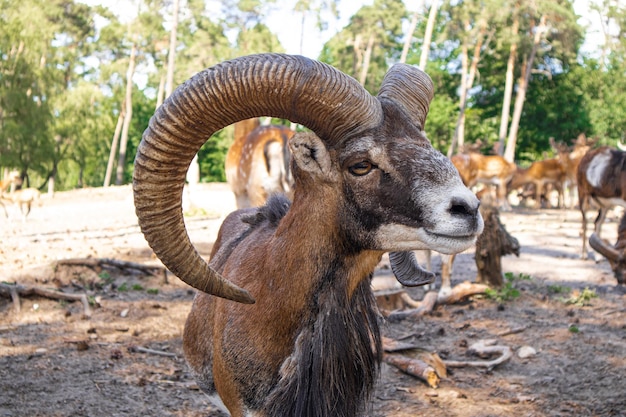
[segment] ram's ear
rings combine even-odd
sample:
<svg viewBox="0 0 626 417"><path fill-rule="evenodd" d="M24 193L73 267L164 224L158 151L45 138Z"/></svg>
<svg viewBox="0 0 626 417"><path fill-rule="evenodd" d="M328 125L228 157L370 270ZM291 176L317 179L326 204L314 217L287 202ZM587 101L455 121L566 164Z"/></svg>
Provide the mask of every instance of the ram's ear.
<svg viewBox="0 0 626 417"><path fill-rule="evenodd" d="M331 180L337 175L336 171L332 169L332 164L329 152L324 143L318 136L311 132L297 132L289 141L289 145L294 162L300 170L308 173L312 176L317 178Z"/></svg>

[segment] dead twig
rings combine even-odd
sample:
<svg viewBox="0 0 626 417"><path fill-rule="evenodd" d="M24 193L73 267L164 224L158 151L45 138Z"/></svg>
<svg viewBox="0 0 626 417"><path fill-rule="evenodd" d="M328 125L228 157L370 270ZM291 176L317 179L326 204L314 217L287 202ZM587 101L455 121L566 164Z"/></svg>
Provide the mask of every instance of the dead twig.
<svg viewBox="0 0 626 417"><path fill-rule="evenodd" d="M481 361L461 361L445 360L444 363L447 367L453 367L457 368L462 367L480 367L490 369L507 361L513 356L513 352L511 348L507 346L497 345L495 340L481 340L471 345L468 350L468 353L483 357L487 357L495 354L499 354L499 356L493 360Z"/></svg>
<svg viewBox="0 0 626 417"><path fill-rule="evenodd" d="M156 355L168 357L172 357L176 358L177 356L175 353L157 350L147 348L140 346L132 346L127 349L131 352L137 352Z"/></svg>
<svg viewBox="0 0 626 417"><path fill-rule="evenodd" d="M479 294L483 294L489 287L489 285L472 283L468 281L464 282L454 286L451 291L440 292L438 295L437 304L453 304L459 302L467 297Z"/></svg>
<svg viewBox="0 0 626 417"><path fill-rule="evenodd" d="M21 308L20 297L26 297L34 295L57 300L80 301L83 305L84 316L88 318L92 315L90 304L86 294L77 294L65 293L58 291L32 286L13 285L4 283L0 283L0 295L11 298L16 312L20 312Z"/></svg>
<svg viewBox="0 0 626 417"><path fill-rule="evenodd" d="M438 296L437 292L433 291L428 291L425 295L422 301L417 308L399 311L394 311L389 314L388 319L391 321L396 321L403 320L409 318L415 318L420 317L432 311L436 305Z"/></svg>
<svg viewBox="0 0 626 417"><path fill-rule="evenodd" d="M517 327L497 333L498 338L499 337L508 336L508 335L520 333L526 330L530 326L519 326L521 327Z"/></svg>
<svg viewBox="0 0 626 417"><path fill-rule="evenodd" d="M56 266L83 266L95 269L102 269L108 267L113 267L123 271L137 272L155 276L162 276L167 283L167 271L163 266L147 265L139 263L108 258L72 258L70 259L57 260Z"/></svg>

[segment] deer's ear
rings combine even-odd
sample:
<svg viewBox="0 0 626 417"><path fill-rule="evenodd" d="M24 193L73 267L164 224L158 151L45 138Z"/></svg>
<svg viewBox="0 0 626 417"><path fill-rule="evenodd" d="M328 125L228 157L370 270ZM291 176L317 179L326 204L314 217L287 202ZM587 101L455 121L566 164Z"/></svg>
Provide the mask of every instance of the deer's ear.
<svg viewBox="0 0 626 417"><path fill-rule="evenodd" d="M293 159L295 163L300 170L308 173L312 176L322 178L329 180L334 178L337 174L332 168L332 164L329 152L325 145L319 137L311 132L298 132L290 139L289 144Z"/></svg>

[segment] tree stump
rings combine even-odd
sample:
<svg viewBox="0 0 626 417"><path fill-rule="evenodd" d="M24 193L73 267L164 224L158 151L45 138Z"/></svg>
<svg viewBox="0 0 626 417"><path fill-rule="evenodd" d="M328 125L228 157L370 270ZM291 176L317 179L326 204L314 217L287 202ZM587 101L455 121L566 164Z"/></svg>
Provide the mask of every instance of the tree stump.
<svg viewBox="0 0 626 417"><path fill-rule="evenodd" d="M477 238L475 253L475 259L478 273L476 282L487 284L492 287L501 287L503 284L503 277L501 257L506 255L513 254L519 256L520 245L517 239L508 233L500 221L498 208L484 200L480 210L484 220L484 232Z"/></svg>

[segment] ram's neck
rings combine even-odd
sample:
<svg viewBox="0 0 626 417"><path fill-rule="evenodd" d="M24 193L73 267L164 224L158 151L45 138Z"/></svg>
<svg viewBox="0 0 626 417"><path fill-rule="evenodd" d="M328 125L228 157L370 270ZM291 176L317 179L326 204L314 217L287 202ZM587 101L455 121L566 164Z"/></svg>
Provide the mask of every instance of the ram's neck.
<svg viewBox="0 0 626 417"><path fill-rule="evenodd" d="M369 281L361 281L351 298L346 298L338 283L328 280L318 288L308 313L296 338L293 353L282 363L278 382L267 401L265 415L272 416L327 417L359 415L373 387L382 353L380 333L374 299L369 286ZM341 374L345 379L336 377Z"/></svg>

